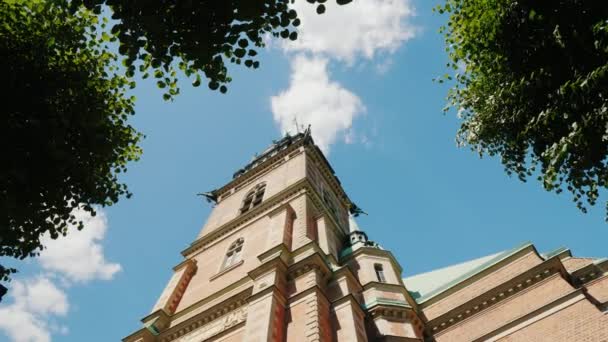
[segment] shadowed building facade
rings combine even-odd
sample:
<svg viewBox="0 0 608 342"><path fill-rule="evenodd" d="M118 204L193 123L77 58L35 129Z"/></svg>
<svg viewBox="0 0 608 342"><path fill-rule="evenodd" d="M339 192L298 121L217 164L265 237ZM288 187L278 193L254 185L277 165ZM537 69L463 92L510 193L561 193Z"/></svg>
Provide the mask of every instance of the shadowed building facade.
<svg viewBox="0 0 608 342"><path fill-rule="evenodd" d="M173 274L150 314L142 319L143 327L122 340L126 342L287 341L479 341L484 340L519 341L536 340L559 341L608 341L608 261L604 259L574 258L566 248L542 255L530 244L461 264L403 279L401 266L391 253L369 239L348 213L356 207L348 197L331 167L307 131L281 139L236 173L230 183L205 195L216 203L201 233L182 254L185 260L173 268Z"/></svg>

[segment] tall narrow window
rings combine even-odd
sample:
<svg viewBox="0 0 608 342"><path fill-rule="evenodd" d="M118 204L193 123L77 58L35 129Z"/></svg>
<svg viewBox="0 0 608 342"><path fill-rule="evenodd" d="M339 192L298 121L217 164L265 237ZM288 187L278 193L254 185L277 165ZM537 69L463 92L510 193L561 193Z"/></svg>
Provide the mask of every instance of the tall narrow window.
<svg viewBox="0 0 608 342"><path fill-rule="evenodd" d="M241 213L244 213L252 209L257 206L262 202L265 191L266 184L263 183L256 186L246 195L240 210Z"/></svg>
<svg viewBox="0 0 608 342"><path fill-rule="evenodd" d="M222 268L223 269L227 268L237 263L241 260L244 240L243 238L239 238L231 244L226 254Z"/></svg>
<svg viewBox="0 0 608 342"><path fill-rule="evenodd" d="M374 264L374 267L376 275L378 281L382 283L386 283L386 280L383 268L383 265L379 264Z"/></svg>

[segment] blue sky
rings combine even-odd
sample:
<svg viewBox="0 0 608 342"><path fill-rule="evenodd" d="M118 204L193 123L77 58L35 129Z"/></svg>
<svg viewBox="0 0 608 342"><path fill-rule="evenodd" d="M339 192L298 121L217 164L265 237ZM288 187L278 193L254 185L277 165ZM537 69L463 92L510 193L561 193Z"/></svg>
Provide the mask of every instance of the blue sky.
<svg viewBox="0 0 608 342"><path fill-rule="evenodd" d="M469 150L456 147L454 138L459 122L454 113L442 114L447 87L432 82L432 78L445 73L446 57L442 38L437 31L444 18L431 12L432 2L420 0L355 0L359 5L345 14L329 7L327 15L339 25L320 21L307 31L304 19L300 43L286 47L276 41L261 54L261 68L254 71L243 68L232 68L233 81L226 95L190 86L184 78L181 95L172 103L165 102L153 82L140 81L134 92L138 99L133 125L145 135L142 160L132 164L123 179L135 196L103 211L106 221L94 221L89 235L67 241L54 253L18 265L22 270L14 279L16 288L0 307L0 315L11 314L12 322L0 324L0 341L116 341L139 328L139 320L149 312L171 274L171 268L182 260L180 253L197 235L209 213L210 205L194 194L219 187L231 178L232 173L293 125L294 115L300 124L311 123L315 139L322 144L348 195L370 215L361 217L358 222L371 238L392 251L402 264L405 277L507 249L531 240L542 252L567 245L579 256L608 256L605 246L608 236L602 204L585 215L576 209L567 194L546 193L534 179L525 184L505 174L497 158L480 158ZM61 255L77 242L86 254ZM15 332L21 326L35 332L27 336ZM317 19L303 12L304 18Z"/></svg>

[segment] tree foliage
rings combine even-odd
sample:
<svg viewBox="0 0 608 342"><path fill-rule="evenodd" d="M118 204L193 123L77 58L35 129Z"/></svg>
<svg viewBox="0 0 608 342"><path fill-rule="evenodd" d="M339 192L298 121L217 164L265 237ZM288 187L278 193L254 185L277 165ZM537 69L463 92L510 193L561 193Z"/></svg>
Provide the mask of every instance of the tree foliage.
<svg viewBox="0 0 608 342"><path fill-rule="evenodd" d="M94 31L98 27L97 16L85 10L69 12L67 0L50 2L38 1L0 1L0 71L4 78L3 97L3 113L0 134L4 148L1 156L0 181L0 256L23 258L34 255L42 248L40 238L47 233L53 238L66 234L68 225L75 224L82 227L73 214L74 209L79 207L95 215L94 205L104 206L117 202L120 196L129 195L126 186L118 181L118 173L125 171L127 162L137 159L141 152L137 144L141 136L126 122L133 112L134 99L124 94L132 84L127 78L117 73L117 57L108 50ZM13 270L0 266L0 280L6 280Z"/></svg>
<svg viewBox="0 0 608 342"><path fill-rule="evenodd" d="M448 24L440 30L444 33L450 60L449 66L458 71L453 88L449 92L447 109L455 108L463 118L457 137L458 143L467 144L482 155L500 156L507 173L516 175L523 181L536 174L546 190L560 192L565 189L570 191L577 206L585 213L587 204L594 205L598 198L600 190L608 185L608 2L589 0L556 0L550 1L516 0L448 0L436 10L449 14Z"/></svg>
<svg viewBox="0 0 608 342"><path fill-rule="evenodd" d="M127 69L127 76L132 76L138 71L142 72L144 78L153 75L159 88L165 89L164 98L168 100L179 93L177 72L181 71L193 80L192 85L198 87L204 78L208 79L208 88L226 93L227 85L231 80L226 66L227 62L242 64L249 68L258 68L260 63L257 57L259 48L264 47L265 36L270 35L278 38L296 40L297 34L296 27L300 25L300 21L295 10L289 6L291 0L181 0L177 1L119 0L74 0L71 5L77 10L82 4L96 13L102 13L105 6L111 8L112 18L118 22L111 28L111 35L106 36L108 40L117 40L120 44L119 52L125 57L123 61ZM321 14L325 12L325 0L306 0L313 4L317 3L317 13ZM346 4L352 0L335 0L340 5Z"/></svg>

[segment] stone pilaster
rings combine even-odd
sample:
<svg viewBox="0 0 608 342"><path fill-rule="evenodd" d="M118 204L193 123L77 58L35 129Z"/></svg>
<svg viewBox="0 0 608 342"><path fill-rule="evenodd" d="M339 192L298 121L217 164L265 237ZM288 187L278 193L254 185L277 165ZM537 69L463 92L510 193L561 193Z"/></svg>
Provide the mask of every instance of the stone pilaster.
<svg viewBox="0 0 608 342"><path fill-rule="evenodd" d="M274 287L270 287L266 290L261 292L252 297L248 306L247 322L244 341L253 342L275 342L283 341L284 337L285 321L285 300L282 294Z"/></svg>
<svg viewBox="0 0 608 342"><path fill-rule="evenodd" d="M365 316L360 306L351 294L334 303L331 309L333 340L337 342L367 342L367 339L364 320Z"/></svg>

